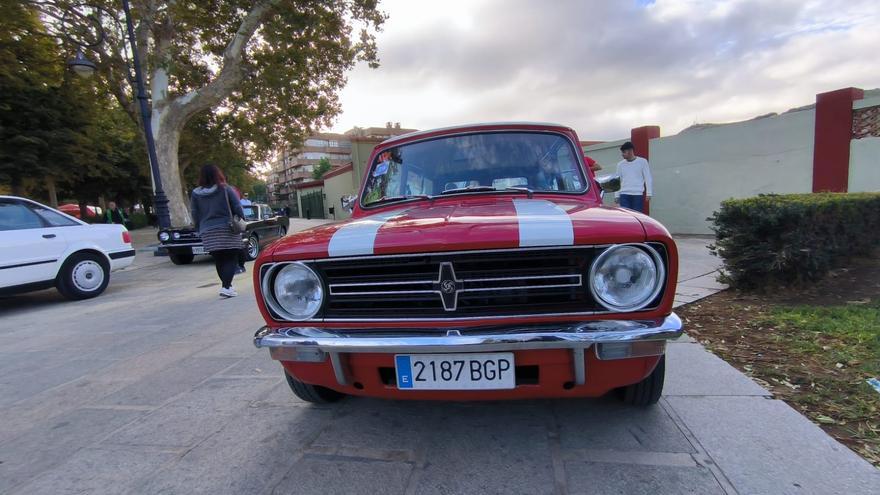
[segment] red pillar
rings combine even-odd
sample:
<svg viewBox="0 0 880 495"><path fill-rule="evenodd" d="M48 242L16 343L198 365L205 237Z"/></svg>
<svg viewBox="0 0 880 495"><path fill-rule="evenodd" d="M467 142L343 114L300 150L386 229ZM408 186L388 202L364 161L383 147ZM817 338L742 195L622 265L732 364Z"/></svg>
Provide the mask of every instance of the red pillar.
<svg viewBox="0 0 880 495"><path fill-rule="evenodd" d="M818 94L816 99L812 192L847 192L850 154L850 142L852 138L852 102L863 98L863 90L856 88L845 88L839 90Z"/></svg>
<svg viewBox="0 0 880 495"><path fill-rule="evenodd" d="M660 137L660 126L643 126L641 127L631 129L631 141L635 148L635 153L636 155L644 158L650 162L649 153L649 140ZM646 193L642 193L645 197L645 214L650 214L650 205L647 200Z"/></svg>

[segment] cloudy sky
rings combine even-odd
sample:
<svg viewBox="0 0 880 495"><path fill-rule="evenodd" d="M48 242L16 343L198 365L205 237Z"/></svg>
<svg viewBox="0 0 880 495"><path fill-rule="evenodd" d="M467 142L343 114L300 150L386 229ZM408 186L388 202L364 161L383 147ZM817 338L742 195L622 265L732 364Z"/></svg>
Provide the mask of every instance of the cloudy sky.
<svg viewBox="0 0 880 495"><path fill-rule="evenodd" d="M556 122L572 126L583 139L609 140L628 136L631 127L656 123L667 136L695 123L736 121L812 103L816 93L851 86L867 89L880 87L880 12L877 0L744 0L722 1L682 0L528 0L384 0L381 7L390 17L378 38L381 67L373 70L362 64L349 74L349 84L341 95L343 111L332 130L341 132L355 126L383 125L390 120L407 127L425 129L470 122L520 120Z"/></svg>

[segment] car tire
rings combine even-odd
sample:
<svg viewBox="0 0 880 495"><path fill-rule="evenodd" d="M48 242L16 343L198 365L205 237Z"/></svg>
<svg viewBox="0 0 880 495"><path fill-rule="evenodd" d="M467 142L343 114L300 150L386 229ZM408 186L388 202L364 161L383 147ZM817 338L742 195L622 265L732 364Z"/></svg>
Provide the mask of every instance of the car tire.
<svg viewBox="0 0 880 495"><path fill-rule="evenodd" d="M665 354L660 359L652 373L647 377L638 383L618 389L623 402L629 405L642 407L656 404L660 399L664 385L665 373Z"/></svg>
<svg viewBox="0 0 880 495"><path fill-rule="evenodd" d="M176 265L186 265L192 262L194 258L194 254L169 254L169 257L172 263Z"/></svg>
<svg viewBox="0 0 880 495"><path fill-rule="evenodd" d="M109 283L110 273L110 264L103 256L95 253L83 252L71 255L63 264L56 280L56 287L63 296L71 300L81 300L95 297L103 293Z"/></svg>
<svg viewBox="0 0 880 495"><path fill-rule="evenodd" d="M318 404L324 404L336 402L345 397L345 394L328 388L304 383L294 378L285 371L285 376L290 387L294 394L300 399L307 402Z"/></svg>
<svg viewBox="0 0 880 495"><path fill-rule="evenodd" d="M255 260L258 256L260 252L260 247L259 240L256 235L252 235L248 237L246 249L247 261L251 261Z"/></svg>

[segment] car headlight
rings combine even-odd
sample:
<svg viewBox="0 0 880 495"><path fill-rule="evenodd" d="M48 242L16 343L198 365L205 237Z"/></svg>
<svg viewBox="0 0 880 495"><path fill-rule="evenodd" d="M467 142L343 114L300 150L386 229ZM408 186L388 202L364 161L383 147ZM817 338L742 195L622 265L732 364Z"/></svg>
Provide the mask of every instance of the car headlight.
<svg viewBox="0 0 880 495"><path fill-rule="evenodd" d="M607 309L614 311L635 311L643 308L652 302L659 293L665 280L665 270L663 262L657 252L648 245L625 244L611 247L597 257L592 266L589 275L591 291L598 302Z"/></svg>
<svg viewBox="0 0 880 495"><path fill-rule="evenodd" d="M296 321L305 320L314 316L321 307L324 295L323 286L320 279L315 272L302 263L290 263L271 270L267 273L263 284L263 288L267 303L278 315L286 319Z"/></svg>
<svg viewBox="0 0 880 495"><path fill-rule="evenodd" d="M168 232L163 232L165 231L158 233L158 237L160 241L165 242L169 240L170 238L170 236Z"/></svg>
<svg viewBox="0 0 880 495"><path fill-rule="evenodd" d="M179 240L181 236L179 232L174 232L172 235L173 239L178 240Z"/></svg>

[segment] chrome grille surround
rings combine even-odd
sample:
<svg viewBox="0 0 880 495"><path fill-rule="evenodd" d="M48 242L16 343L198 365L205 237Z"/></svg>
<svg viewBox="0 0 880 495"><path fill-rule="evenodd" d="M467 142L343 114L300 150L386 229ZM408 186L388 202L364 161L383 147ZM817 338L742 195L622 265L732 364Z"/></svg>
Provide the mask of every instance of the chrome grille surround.
<svg viewBox="0 0 880 495"><path fill-rule="evenodd" d="M586 245L580 246L524 248L364 256L298 260L316 271L325 284L325 302L321 310L308 321L329 322L482 321L501 318L547 316L577 316L619 313L603 307L593 296L587 275L597 256L614 245ZM575 266L567 266L550 273L537 275L515 273L509 276L472 276L473 269L459 270L461 259L466 258L464 265L473 265L484 258L495 259L508 257L519 265L527 265L530 260L539 262L567 256L579 259ZM548 305L539 301L531 306L507 304L508 310L496 310L491 301L500 299L508 303L518 298L529 301L529 294L556 301L559 295L569 298L567 304ZM266 302L267 292L272 287L271 278L266 277L276 266L294 262L265 263L260 270L262 297ZM382 276L357 275L346 278L328 274L342 265L345 270L359 272L360 267L367 267ZM664 266L668 263L665 245L651 242L640 246L649 246L661 259ZM455 284L454 297L444 297L442 286L444 280ZM349 314L334 308L331 304L347 300L353 309ZM665 291L661 289L656 298L641 310L649 310L659 305ZM383 309L380 304L390 302L407 307L402 313L399 308ZM267 304L271 317L278 321L291 321L279 315ZM489 302L482 313L473 306L481 299ZM408 308L409 300L429 309L423 310ZM448 265L452 275L445 279L440 266ZM550 271L539 264L534 270ZM391 275L384 273L387 266ZM666 288L664 279L661 288Z"/></svg>

